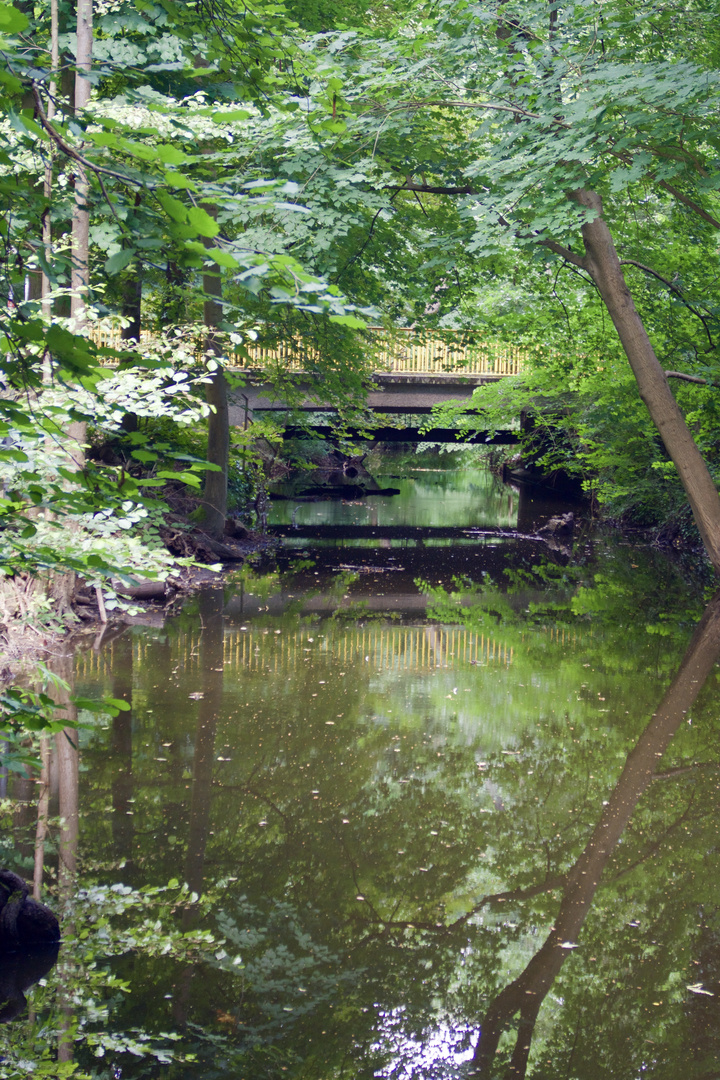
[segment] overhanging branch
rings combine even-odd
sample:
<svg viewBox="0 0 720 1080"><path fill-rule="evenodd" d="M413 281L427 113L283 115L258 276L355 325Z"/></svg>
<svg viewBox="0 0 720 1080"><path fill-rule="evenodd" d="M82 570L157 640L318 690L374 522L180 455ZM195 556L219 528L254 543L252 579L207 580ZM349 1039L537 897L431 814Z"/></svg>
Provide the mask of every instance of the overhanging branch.
<svg viewBox="0 0 720 1080"><path fill-rule="evenodd" d="M713 340L705 317L691 304L687 300L683 294L681 289L673 282L667 279L652 268L632 259L622 259L620 265L631 265L654 277L658 280L665 284L667 288L675 294L688 309L693 314L702 322L703 326L711 348L714 350L716 346Z"/></svg>
<svg viewBox="0 0 720 1080"><path fill-rule="evenodd" d="M550 250L559 255L568 262L587 271L587 266L584 259L567 248L553 240L545 239L537 241L539 244L546 247Z"/></svg>
<svg viewBox="0 0 720 1080"><path fill-rule="evenodd" d="M108 176L125 183L139 187L153 188L153 185L108 168L93 163L68 144L50 122L44 110L41 97L35 82L30 85L37 112L41 125L65 156L77 162L98 175Z"/></svg>
<svg viewBox="0 0 720 1080"><path fill-rule="evenodd" d="M475 193L469 185L464 187L441 186L437 186L425 184L418 184L412 181L406 181L404 185L398 190L405 190L413 192L452 196L463 195L471 195Z"/></svg>
<svg viewBox="0 0 720 1080"><path fill-rule="evenodd" d="M706 385L706 386L720 389L720 383L698 376L694 376L686 373L670 370L664 372L666 378L673 378L697 384Z"/></svg>

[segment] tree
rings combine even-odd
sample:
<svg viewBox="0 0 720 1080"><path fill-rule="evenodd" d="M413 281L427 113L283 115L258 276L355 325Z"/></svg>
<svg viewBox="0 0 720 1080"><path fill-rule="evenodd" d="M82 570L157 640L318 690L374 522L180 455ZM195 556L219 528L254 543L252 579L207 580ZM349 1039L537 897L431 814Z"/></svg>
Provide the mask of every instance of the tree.
<svg viewBox="0 0 720 1080"><path fill-rule="evenodd" d="M325 138L325 153L352 166L358 191L371 184L387 193L378 214L393 218L399 229L411 199L454 200L458 211L428 239L426 264L452 274L469 253L479 260L532 250L549 265L561 259L585 275L599 294L616 329L644 401L678 472L709 557L720 571L720 503L714 483L673 396L628 287L613 236L623 218L628 197L642 202L641 229L658 229L672 212L693 221L688 226L701 239L718 227L715 112L720 86L713 51L694 46L694 63L680 58L680 48L659 60L654 38L623 3L615 4L612 22L584 5L502 4L495 16L480 5L447 2L391 40L364 40L347 32L337 36L332 55L339 58L325 85L333 86L333 115L344 129ZM321 137L322 93L315 95L315 129ZM635 261L642 261L642 235L635 236ZM693 24L687 38L697 45Z"/></svg>

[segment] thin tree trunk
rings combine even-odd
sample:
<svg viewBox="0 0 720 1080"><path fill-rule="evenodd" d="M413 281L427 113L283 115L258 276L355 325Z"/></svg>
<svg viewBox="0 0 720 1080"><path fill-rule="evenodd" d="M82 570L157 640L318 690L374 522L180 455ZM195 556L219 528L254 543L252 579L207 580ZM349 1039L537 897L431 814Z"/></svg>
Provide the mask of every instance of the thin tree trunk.
<svg viewBox="0 0 720 1080"><path fill-rule="evenodd" d="M52 71L48 88L47 117L51 122L55 115L55 101L57 94L57 72L60 66L58 10L58 0L51 0L50 10L51 16L51 65ZM54 146L48 150L49 158L44 171L44 194L45 204L42 220L42 239L45 261L49 265L51 257L52 239L51 214L51 204L54 174ZM52 315L52 303L50 296L52 284L47 274L43 269L41 281L42 309L44 317L50 322ZM49 365L46 373L44 368L44 378L49 382Z"/></svg>
<svg viewBox="0 0 720 1080"><path fill-rule="evenodd" d="M598 213L595 219L582 227L586 256L582 261L597 287L615 326L637 382L640 394L676 468L688 498L694 518L709 557L716 571L720 574L720 498L715 484L672 393L664 370L655 353L626 283L612 236L602 216L602 199L593 191L581 189L572 193L573 201Z"/></svg>
<svg viewBox="0 0 720 1080"><path fill-rule="evenodd" d="M122 315L130 320L127 326L122 327L121 340L125 342L139 342L141 333L142 278L139 266L135 271L128 274L123 283L122 290Z"/></svg>
<svg viewBox="0 0 720 1080"><path fill-rule="evenodd" d="M207 331L205 342L205 351L208 356L217 358L218 366L206 388L206 400L213 410L208 419L208 436L207 461L219 467L219 471L207 471L203 494L204 515L204 527L210 537L217 540L222 540L227 512L227 488L229 457L229 421L227 391L227 383L221 361L222 353L216 331L222 317L222 307L219 301L222 297L222 282L219 270L203 273L203 285L206 298L204 304L204 320Z"/></svg>
<svg viewBox="0 0 720 1080"><path fill-rule="evenodd" d="M83 166L77 164L75 176L75 201L72 224L71 318L75 321L76 330L85 320L89 281L89 186L87 172ZM93 18L93 0L77 0L77 31L75 97L74 111L76 116L80 115L89 103L91 90L90 75L92 64Z"/></svg>
<svg viewBox="0 0 720 1080"><path fill-rule="evenodd" d="M50 782L49 774L50 770L50 748L48 736L42 736L40 742L41 762L40 789L37 808L37 818L34 857L33 890L33 896L36 900L41 901L42 884L44 872L45 847L48 829Z"/></svg>
<svg viewBox="0 0 720 1080"><path fill-rule="evenodd" d="M128 269L122 285L122 315L130 320L128 325L122 328L121 339L128 342L133 341L140 342L141 336L142 292L142 263L137 259ZM135 195L134 205L135 211L141 206L142 200L140 192ZM137 230L138 226L136 221L128 222Z"/></svg>

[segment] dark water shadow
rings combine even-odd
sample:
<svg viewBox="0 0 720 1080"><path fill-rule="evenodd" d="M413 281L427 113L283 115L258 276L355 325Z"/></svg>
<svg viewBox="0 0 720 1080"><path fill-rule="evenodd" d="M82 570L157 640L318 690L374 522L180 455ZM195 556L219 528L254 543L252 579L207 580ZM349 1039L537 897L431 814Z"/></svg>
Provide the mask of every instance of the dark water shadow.
<svg viewBox="0 0 720 1080"><path fill-rule="evenodd" d="M503 1075L508 1080L521 1080L525 1077L534 1029L540 1008L562 966L573 950L590 909L604 871L641 797L651 782L664 753L697 697L720 655L720 592L708 605L694 633L676 674L652 718L628 756L622 773L585 848L565 876L560 907L550 934L522 972L495 997L486 1012L468 1076L489 1078L499 1076L494 1064L501 1037L519 1015L516 1039L510 1061Z"/></svg>

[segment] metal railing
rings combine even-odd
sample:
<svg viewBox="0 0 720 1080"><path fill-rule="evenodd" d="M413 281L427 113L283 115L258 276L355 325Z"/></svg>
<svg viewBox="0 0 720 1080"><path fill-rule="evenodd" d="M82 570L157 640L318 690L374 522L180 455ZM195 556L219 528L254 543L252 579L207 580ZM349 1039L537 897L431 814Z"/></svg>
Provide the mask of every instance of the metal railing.
<svg viewBox="0 0 720 1080"><path fill-rule="evenodd" d="M518 375L524 368L527 356L525 350L503 343L477 342L465 335L450 331L436 333L430 337L409 328L401 328L390 331L384 328L373 327L368 329L372 368L376 373L432 375L453 374L480 375L498 377ZM301 372L316 368L320 359L318 348L304 346L300 339L271 346L247 341L246 353L230 352L227 358L231 368L250 370L280 367L284 370ZM120 349L130 344L121 340L119 329L94 328L89 335L98 346ZM141 331L140 347L151 347L157 339L150 331Z"/></svg>

